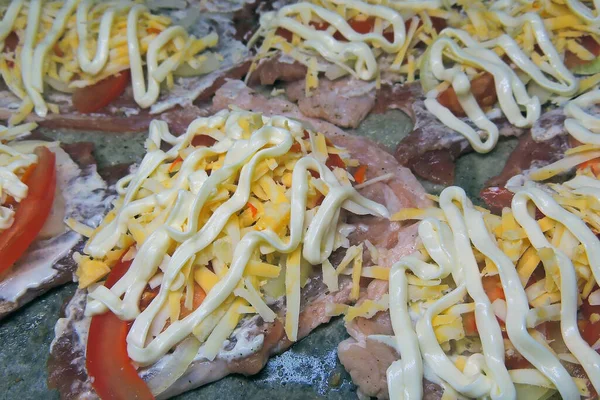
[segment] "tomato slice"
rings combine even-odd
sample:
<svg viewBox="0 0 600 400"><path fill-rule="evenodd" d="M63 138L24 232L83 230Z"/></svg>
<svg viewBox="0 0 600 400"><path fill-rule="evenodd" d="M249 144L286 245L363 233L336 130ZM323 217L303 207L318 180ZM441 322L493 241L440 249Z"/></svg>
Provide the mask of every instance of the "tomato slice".
<svg viewBox="0 0 600 400"><path fill-rule="evenodd" d="M91 379L93 388L102 400L155 399L146 384L140 377L132 364L127 352L126 337L130 327L129 323L121 320L113 313L109 311L104 314L93 316L89 331L86 355L86 368ZM111 288L127 271L132 261L119 261L112 269L104 286Z"/></svg>
<svg viewBox="0 0 600 400"><path fill-rule="evenodd" d="M100 81L93 85L78 89L73 94L73 104L76 110L81 113L92 113L100 110L117 98L124 92L130 80L130 76L129 69Z"/></svg>
<svg viewBox="0 0 600 400"><path fill-rule="evenodd" d="M20 202L16 208L14 222L11 227L0 233L0 275L9 269L24 253L36 238L44 225L51 211L56 187L56 181L55 154L45 147L39 147L34 151L38 158L37 165L27 178L29 188L27 197Z"/></svg>
<svg viewBox="0 0 600 400"><path fill-rule="evenodd" d="M493 106L497 100L497 96L493 76L489 73L485 72L471 81L471 91L480 107L484 108ZM449 109L453 114L460 117L466 115L458 100L457 96L453 88L450 87L438 95L437 99L440 103L442 105Z"/></svg>

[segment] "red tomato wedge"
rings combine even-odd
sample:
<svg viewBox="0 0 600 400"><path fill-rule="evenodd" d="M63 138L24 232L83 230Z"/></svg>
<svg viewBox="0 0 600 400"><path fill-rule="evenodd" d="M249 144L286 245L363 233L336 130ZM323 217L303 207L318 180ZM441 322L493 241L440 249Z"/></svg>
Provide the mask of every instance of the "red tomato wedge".
<svg viewBox="0 0 600 400"><path fill-rule="evenodd" d="M145 382L140 378L132 364L127 352L126 338L130 326L128 322L121 320L110 311L103 314L94 316L90 324L86 355L86 368L91 379L93 388L102 400L154 399L154 398ZM127 271L132 261L119 261L112 269L104 286L111 288Z"/></svg>
<svg viewBox="0 0 600 400"><path fill-rule="evenodd" d="M496 103L497 98L494 80L492 75L487 72L471 80L471 91L479 105L483 108L492 106ZM453 88L449 86L449 88L440 93L437 98L441 105L446 106L455 116L466 116L466 115L459 102L456 94Z"/></svg>
<svg viewBox="0 0 600 400"><path fill-rule="evenodd" d="M78 89L73 94L73 104L76 110L81 113L92 113L100 110L108 105L122 94L125 90L130 80L130 76L129 69L100 81L93 85Z"/></svg>
<svg viewBox="0 0 600 400"><path fill-rule="evenodd" d="M20 202L16 208L14 222L11 227L0 233L0 275L6 271L18 260L34 241L44 225L51 211L56 187L56 181L55 154L45 147L39 147L34 151L38 158L37 166L30 173L27 179L29 189L27 197Z"/></svg>

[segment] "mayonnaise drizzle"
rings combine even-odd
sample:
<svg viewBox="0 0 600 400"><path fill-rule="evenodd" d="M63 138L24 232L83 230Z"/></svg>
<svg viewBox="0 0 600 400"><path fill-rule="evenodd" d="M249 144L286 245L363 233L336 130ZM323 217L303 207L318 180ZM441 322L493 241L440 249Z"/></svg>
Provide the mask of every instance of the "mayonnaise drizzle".
<svg viewBox="0 0 600 400"><path fill-rule="evenodd" d="M504 347L499 327L481 283L480 274L471 245L494 263L497 267L507 303L506 327L508 336L515 348L545 376L561 394L562 398L579 398L579 391L572 378L556 356L528 332L527 322L530 311L526 294L514 265L498 246L488 231L481 212L474 208L461 188L451 187L444 190L440 197L440 206L448 223L430 218L422 221L419 227L419 235L434 264L429 264L414 256L405 257L392 267L390 278L390 311L396 342L401 358L390 366L387 375L391 398L418 398L422 396L423 361L440 379L462 395L477 397L515 398L516 392L504 364ZM584 246L596 281L600 278L600 242L583 221L557 204L549 194L538 188L528 186L519 190L513 199L512 208L516 220L524 229L532 245L538 250L549 248L553 251L560 269L561 300L560 315L562 336L570 351L582 365L596 389L600 383L600 356L582 339L577 326L578 287L574 268L569 258L548 242L535 219L530 215L529 202L533 202L547 216L565 226ZM483 347L483 354L474 354L468 358L464 370L460 371L443 351L436 338L432 323L434 317L463 300L467 292L475 302L475 316ZM407 297L407 269L421 279L443 279L452 273L456 288L432 304L417 322L415 330L409 329L412 325L408 312ZM573 179L571 186L580 188L598 186L581 179Z"/></svg>
<svg viewBox="0 0 600 400"><path fill-rule="evenodd" d="M265 125L253 133L250 139L238 139L240 126L234 122L245 112L224 112L211 117L196 119L183 137L175 138L169 134L165 124L156 123L152 126L149 143L151 148L135 174L123 180L119 186L122 192L128 184L122 206L113 220L88 242L86 250L90 255L102 256L114 246L126 228L125 223L127 219L159 204L173 205L165 223L158 227L138 249L137 255L125 276L110 289L100 286L90 293L86 313L93 315L110 309L122 319L135 319L127 338L129 356L137 363L145 366L154 362L191 334L193 329L222 304L234 291L252 254L266 244L281 253L288 254L302 244L302 256L312 264L319 264L331 255L341 209L385 217L389 214L384 207L363 197L353 188L340 183L332 171L312 156L305 156L296 162L292 176L290 224L290 237L281 238L271 230L253 231L243 236L235 248L228 272L210 291L200 307L183 319L174 322L154 339L148 337L152 323L165 306L169 292L174 286L183 268L195 259L195 255L210 245L224 228L231 216L247 205L253 175L260 161L288 153L295 136L302 135L304 131L300 123L281 117L265 118ZM198 148L185 158L179 173L181 178L165 191L134 201L143 180L164 160L174 160L180 149L185 148L200 128L212 129L225 127L225 137L210 148ZM310 169L317 172L330 189L305 232L304 223L308 186L307 173ZM198 214L217 185L239 174L236 192L230 198L217 208L203 226L197 227ZM224 166L213 172L202 184L196 197L188 193L189 178L202 156L225 153ZM158 295L142 313L138 308L139 300L148 281L154 276L168 249L175 242L179 245L166 265ZM159 149L161 139L173 145L172 149L165 153ZM185 232L181 228L186 221L190 221Z"/></svg>
<svg viewBox="0 0 600 400"><path fill-rule="evenodd" d="M585 248L593 275L597 282L600 282L600 242L586 224L578 217L561 207L550 195L539 189L533 187L517 192L512 202L512 207L515 219L525 230L531 243L536 249L549 248L553 251L560 271L561 313L561 332L566 345L585 370L592 384L596 390L600 390L600 355L586 343L580 335L577 323L578 295L577 279L572 262L566 254L552 245L546 238L537 223L528 210L528 202L532 202L539 208L541 212L553 219L560 222L582 243Z"/></svg>
<svg viewBox="0 0 600 400"><path fill-rule="evenodd" d="M371 80L375 78L379 69L374 52L370 45L371 43L388 53L397 53L404 44L406 34L404 21L401 15L393 9L385 6L369 4L365 2L356 0L329 0L333 4L350 9L354 9L365 15L376 17L388 22L393 27L394 39L391 43L381 33L373 32L362 34L356 32L341 15L320 6L306 2L302 2L283 7L275 13L264 14L260 24L267 29L285 28L304 39L304 46L315 50L326 59L336 63L345 63L348 58L355 58L354 71L357 77L364 80ZM330 29L323 31L316 30L308 25L313 14L330 24ZM343 35L349 41L339 41L334 38L331 29L335 29ZM296 17L300 18L302 22L297 21Z"/></svg>
<svg viewBox="0 0 600 400"><path fill-rule="evenodd" d="M541 106L537 97L528 95L526 87L514 70L501 59L492 49L501 48L514 64L540 86L549 91L564 96L572 96L578 90L578 81L564 65L552 42L540 16L534 13L527 13L515 18L503 12L495 12L498 19L506 28L513 29L529 24L537 43L547 59L547 63L539 67L528 58L515 40L507 34L485 42L478 42L464 31L450 28L446 29L440 33L440 37L431 45L429 63L433 75L439 80L451 83L456 93L458 101L467 116L485 135L485 141L481 140L479 133L466 123L455 116L435 99L438 93L432 90L425 101L426 108L446 125L465 136L476 151L485 153L495 148L499 135L498 128L485 114L471 92L471 84L465 72L458 66L448 68L444 67L444 59L449 56L459 63L474 66L493 75L496 93L500 107L510 123L518 127L529 127L540 117ZM525 116L522 115L521 107L525 107ZM466 47L461 49L459 43ZM548 74L554 79L549 79Z"/></svg>
<svg viewBox="0 0 600 400"><path fill-rule="evenodd" d="M582 143L600 145L600 119L597 117L586 112L585 109L594 106L600 102L600 90L596 89L580 96L570 101L565 107L564 111L567 118L564 123L565 128L569 134Z"/></svg>
<svg viewBox="0 0 600 400"><path fill-rule="evenodd" d="M44 118L48 112L48 107L42 96L44 89L45 60L50 50L64 33L69 20L75 13L78 41L77 60L82 71L95 76L107 65L109 58L109 41L116 13L128 11L127 28L128 55L135 101L140 107L147 108L156 102L160 93L160 84L166 77L168 73L176 69L183 61L181 56L168 58L158 65L159 54L168 43L174 40L188 41L189 36L183 27L173 25L161 32L149 42L145 63L142 59L138 34L140 14L150 12L146 6L127 2L108 2L100 20L95 56L90 60L87 49L89 22L88 15L93 5L100 2L93 0L67 0L57 13L50 29L38 44L38 28L41 24L42 0L33 0L29 3L27 24L23 46L21 52L21 74L22 82L28 97L34 103L36 115ZM10 32L15 30L15 23L23 5L23 0L13 0L0 23L0 42L2 42ZM147 79L142 68L144 62L147 66Z"/></svg>

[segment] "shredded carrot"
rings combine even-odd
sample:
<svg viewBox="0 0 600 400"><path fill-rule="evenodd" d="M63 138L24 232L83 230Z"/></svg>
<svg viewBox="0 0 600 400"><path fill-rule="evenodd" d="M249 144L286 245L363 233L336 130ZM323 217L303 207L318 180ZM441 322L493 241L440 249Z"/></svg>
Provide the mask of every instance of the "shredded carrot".
<svg viewBox="0 0 600 400"><path fill-rule="evenodd" d="M168 172L170 173L174 172L175 169L180 166L183 161L183 159L182 158L178 156L173 162L170 166Z"/></svg>
<svg viewBox="0 0 600 400"><path fill-rule="evenodd" d="M596 176L600 175L600 158L594 158L596 159L589 160L585 162L580 164L578 167L579 170L583 170L589 168Z"/></svg>
<svg viewBox="0 0 600 400"><path fill-rule="evenodd" d="M251 212L253 218L255 218L257 214L258 211L257 208L250 203L247 203L247 205Z"/></svg>
<svg viewBox="0 0 600 400"><path fill-rule="evenodd" d="M339 168L346 168L346 166L344 162L341 157L337 154L329 154L329 155L326 161L326 165L329 169L334 170L332 169L336 167Z"/></svg>
<svg viewBox="0 0 600 400"><path fill-rule="evenodd" d="M355 181L359 184L363 183L366 179L366 175L367 167L366 165L360 165L357 169L354 174Z"/></svg>
<svg viewBox="0 0 600 400"><path fill-rule="evenodd" d="M150 27L146 29L146 30L148 34L160 34L162 31L159 29L154 27Z"/></svg>
<svg viewBox="0 0 600 400"><path fill-rule="evenodd" d="M466 336L473 336L477 335L478 332L474 312L467 312L469 313L462 314L463 328L464 326Z"/></svg>
<svg viewBox="0 0 600 400"><path fill-rule="evenodd" d="M190 314L200 306L206 297L206 294L202 288L196 283L194 283L194 287L193 302L192 310L188 310L184 305L185 300L185 296L181 296L181 318L184 318Z"/></svg>
<svg viewBox="0 0 600 400"><path fill-rule="evenodd" d="M498 275L493 276L486 276L482 278L483 287L485 292L489 298L490 302L493 302L497 299L505 299L505 295Z"/></svg>

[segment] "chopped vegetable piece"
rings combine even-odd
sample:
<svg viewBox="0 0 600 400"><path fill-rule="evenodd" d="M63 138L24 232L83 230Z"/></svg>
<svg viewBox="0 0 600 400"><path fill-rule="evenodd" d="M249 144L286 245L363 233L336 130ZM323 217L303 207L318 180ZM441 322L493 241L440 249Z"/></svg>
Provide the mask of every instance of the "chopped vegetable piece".
<svg viewBox="0 0 600 400"><path fill-rule="evenodd" d="M55 154L45 147L39 147L34 151L38 157L38 164L28 177L28 185L29 189L27 197L20 202L16 210L12 226L0 233L0 275L8 270L26 251L36 238L44 225L51 211L55 193L56 181Z"/></svg>
<svg viewBox="0 0 600 400"><path fill-rule="evenodd" d="M355 180L358 184L364 183L366 179L366 175L367 167L366 165L360 165L355 172L354 176Z"/></svg>
<svg viewBox="0 0 600 400"><path fill-rule="evenodd" d="M493 75L487 72L486 72L474 78L471 82L471 91L480 107L484 108L493 106L497 101L497 95ZM455 115L461 117L466 115L458 100L456 93L452 87L449 88L440 93L437 98L440 104L447 108Z"/></svg>
<svg viewBox="0 0 600 400"><path fill-rule="evenodd" d="M130 74L128 70L102 80L93 85L78 89L73 94L73 105L78 112L83 113L91 113L96 112L107 106L124 92L130 80Z"/></svg>
<svg viewBox="0 0 600 400"><path fill-rule="evenodd" d="M102 400L149 399L154 398L145 382L140 378L132 364L127 352L126 337L130 327L129 323L120 319L110 311L103 314L94 316L90 324L86 355L86 368L91 379L93 388ZM132 261L119 261L112 269L105 284L106 288L111 288L127 271Z"/></svg>

